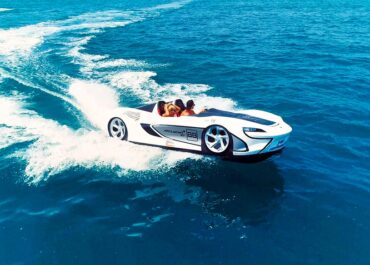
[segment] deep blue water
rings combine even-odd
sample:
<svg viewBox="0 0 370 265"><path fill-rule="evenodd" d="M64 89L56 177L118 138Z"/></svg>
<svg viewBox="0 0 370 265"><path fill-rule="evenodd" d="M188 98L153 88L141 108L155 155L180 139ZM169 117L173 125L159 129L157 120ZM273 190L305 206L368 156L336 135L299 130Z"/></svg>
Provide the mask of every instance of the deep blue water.
<svg viewBox="0 0 370 265"><path fill-rule="evenodd" d="M366 0L347 1L243 0L198 0L182 2L150 1L28 1L0 0L0 264L270 264L370 264L370 123L369 89L370 85L370 2ZM178 97L193 98L198 105L215 106L228 110L256 108L275 113L283 117L294 129L287 147L281 155L257 164L243 164L212 158L113 141L107 137L102 114L117 106L135 106L163 98L173 99Z"/></svg>

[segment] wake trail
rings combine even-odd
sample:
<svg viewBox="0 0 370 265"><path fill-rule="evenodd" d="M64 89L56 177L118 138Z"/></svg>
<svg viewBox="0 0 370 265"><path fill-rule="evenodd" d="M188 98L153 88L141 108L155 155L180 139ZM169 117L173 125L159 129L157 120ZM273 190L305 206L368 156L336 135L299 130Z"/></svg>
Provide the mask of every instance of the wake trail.
<svg viewBox="0 0 370 265"><path fill-rule="evenodd" d="M0 132L5 132L0 134L0 149L3 149L15 143L26 142L30 145L10 155L10 157L16 157L26 162L25 173L27 182L36 184L47 179L51 176L61 172L70 168L81 166L85 168L106 167L117 170L118 172L152 170L165 168L174 166L180 161L186 158L191 158L198 159L201 157L196 155L173 151L169 151L154 147L140 146L128 142L118 141L99 131L81 129L74 130L55 121L44 118L34 111L27 110L24 105L25 98L19 97L6 97L0 96Z"/></svg>
<svg viewBox="0 0 370 265"><path fill-rule="evenodd" d="M66 32L79 32L77 31L95 33L108 28L123 27L130 24L142 21L149 17L158 15L155 11L175 9L180 8L191 1L180 1L164 5L160 5L135 11L127 11L113 10L93 12L70 17L64 20L49 21L17 28L5 29L0 29L0 56L6 56L14 62L18 61L31 53L33 49L39 46L43 43L46 37L59 33ZM3 9L3 11L8 11L8 9Z"/></svg>
<svg viewBox="0 0 370 265"><path fill-rule="evenodd" d="M158 10L175 9L179 9L188 4L192 2L192 0L184 0L182 1L177 1L165 4L158 5L153 7L146 8L143 10Z"/></svg>
<svg viewBox="0 0 370 265"><path fill-rule="evenodd" d="M8 8L0 8L0 12L12 11L14 9Z"/></svg>
<svg viewBox="0 0 370 265"><path fill-rule="evenodd" d="M77 42L72 42L72 46L68 51L68 56L74 58L75 62L81 65L81 70L88 78L90 73L95 73L97 69L110 69L120 67L144 67L148 64L134 60L117 59L113 60L104 60L109 56L105 55L91 55L82 53L84 46L96 35L91 35L107 28L122 27L135 22L142 21L148 17L159 15L152 11L178 9L191 1L176 1L164 5L160 5L136 11L120 11L116 10L92 12L70 17L64 20L49 21L17 28L13 28L5 30L0 29L0 58L4 58L3 63L9 67L6 68L20 68L16 66L26 60L34 60L36 53L30 57L33 50L44 42L46 37L66 31L87 34L89 35L77 39ZM4 78L11 78L23 85L37 89L49 95L56 97L69 104L78 110L82 111L81 107L76 101L65 95L43 87L0 68L0 75ZM68 48L69 42L65 43ZM36 60L35 64L39 63Z"/></svg>
<svg viewBox="0 0 370 265"><path fill-rule="evenodd" d="M26 109L25 98L0 96L0 150L17 143L26 142L27 146L10 155L24 160L26 181L36 184L67 169L80 166L88 168L107 167L123 172L163 169L170 167L187 158L199 159L203 156L186 153L166 150L154 147L140 146L126 142L117 141L108 137L106 131L107 117L112 109L119 107L120 97L128 93L134 95L145 103L165 98L193 98L201 105L214 104L226 108L233 108L234 102L228 99L208 96L204 93L213 88L206 85L185 83L179 84L159 84L153 79L156 75L154 71L139 70L133 71L132 68L145 68L149 66L146 62L129 59L110 59L109 55L87 54L84 48L96 34L107 28L120 27L139 21L151 16L157 16L157 12L180 8L191 1L181 1L138 11L107 11L88 13L58 21L45 22L16 29L0 30L0 48L5 47L0 54L8 68L21 66L23 60L35 60L36 66L42 54L36 49L51 35L66 32L74 33L63 42L62 55L73 59L72 63L80 66L81 78L67 77L65 94L48 89L0 68L0 78L10 78L25 86L40 90L69 104L78 110L96 129L84 129L74 130L55 121L43 118L40 114Z"/></svg>
<svg viewBox="0 0 370 265"><path fill-rule="evenodd" d="M70 98L64 95L54 91L45 88L32 83L28 81L12 75L8 72L3 69L0 68L0 76L2 76L2 78L7 78L12 79L25 86L32 88L34 88L47 94L60 99L65 102L69 104L78 110L81 111L81 107L74 101Z"/></svg>

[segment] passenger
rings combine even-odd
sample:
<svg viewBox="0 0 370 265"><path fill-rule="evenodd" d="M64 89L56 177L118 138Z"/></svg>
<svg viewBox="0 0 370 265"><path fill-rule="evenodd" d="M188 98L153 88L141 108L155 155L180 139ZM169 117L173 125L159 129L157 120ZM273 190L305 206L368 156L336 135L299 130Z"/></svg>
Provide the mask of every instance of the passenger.
<svg viewBox="0 0 370 265"><path fill-rule="evenodd" d="M165 101L159 101L157 105L158 113L161 117L165 112L165 105L166 105Z"/></svg>
<svg viewBox="0 0 370 265"><path fill-rule="evenodd" d="M182 100L180 99L176 99L178 100L175 100L174 104L177 108L177 115L178 117L182 115L181 114L186 108Z"/></svg>
<svg viewBox="0 0 370 265"><path fill-rule="evenodd" d="M186 108L181 114L181 116L188 116L193 115L195 114L194 109L193 111L195 105L193 101L194 100L189 100L189 102L188 100L186 104Z"/></svg>
<svg viewBox="0 0 370 265"><path fill-rule="evenodd" d="M161 117L177 117L177 110L176 106L170 103L169 103L165 105L165 113L161 115L163 116Z"/></svg>

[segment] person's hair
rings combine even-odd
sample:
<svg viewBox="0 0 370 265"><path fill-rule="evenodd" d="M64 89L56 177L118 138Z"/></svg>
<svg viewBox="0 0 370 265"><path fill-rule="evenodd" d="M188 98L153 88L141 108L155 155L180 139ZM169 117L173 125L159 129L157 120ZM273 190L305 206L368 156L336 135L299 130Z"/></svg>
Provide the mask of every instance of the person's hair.
<svg viewBox="0 0 370 265"><path fill-rule="evenodd" d="M166 101L160 101L157 103L158 109L158 111L161 116L163 113L165 113L165 109L164 108L166 103L164 102Z"/></svg>
<svg viewBox="0 0 370 265"><path fill-rule="evenodd" d="M171 104L168 106L168 111L171 112L172 111L176 111L176 109L175 105Z"/></svg>
<svg viewBox="0 0 370 265"><path fill-rule="evenodd" d="M185 110L186 108L182 100L180 99L176 99L174 103L175 103L175 105L179 107L181 111Z"/></svg>
<svg viewBox="0 0 370 265"><path fill-rule="evenodd" d="M186 104L186 109L190 109L189 110L195 105L193 100L188 100Z"/></svg>
<svg viewBox="0 0 370 265"><path fill-rule="evenodd" d="M176 113L176 106L172 104L171 103L168 107L168 112L171 114L175 115Z"/></svg>

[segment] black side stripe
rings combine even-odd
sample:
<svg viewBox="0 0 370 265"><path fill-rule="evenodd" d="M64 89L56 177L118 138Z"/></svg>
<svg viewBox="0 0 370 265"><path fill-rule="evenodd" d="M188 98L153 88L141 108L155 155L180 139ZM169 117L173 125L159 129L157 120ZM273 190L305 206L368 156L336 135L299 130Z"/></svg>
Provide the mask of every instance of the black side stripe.
<svg viewBox="0 0 370 265"><path fill-rule="evenodd" d="M150 124L140 124L143 129L149 134L153 136L160 137L161 137L158 133L151 128Z"/></svg>

